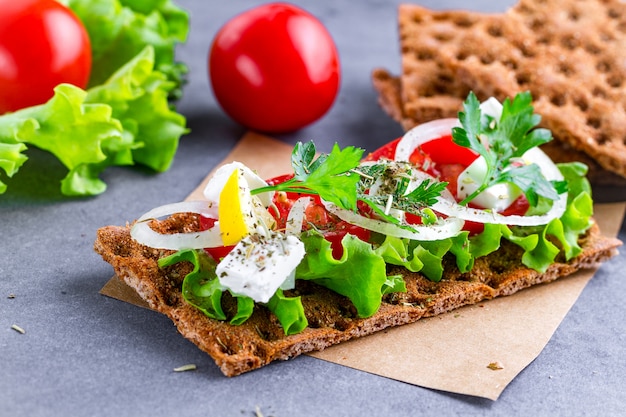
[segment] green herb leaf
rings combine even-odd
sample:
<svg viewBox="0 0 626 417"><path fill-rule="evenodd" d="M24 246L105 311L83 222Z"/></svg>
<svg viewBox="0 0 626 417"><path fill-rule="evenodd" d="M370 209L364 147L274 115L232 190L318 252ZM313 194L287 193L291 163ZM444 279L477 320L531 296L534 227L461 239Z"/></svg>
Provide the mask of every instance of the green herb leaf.
<svg viewBox="0 0 626 417"><path fill-rule="evenodd" d="M381 218L400 227L405 227L395 217L389 214L392 209L399 210L420 216L426 219L430 219L433 213L427 207L434 205L448 183L428 180L423 181L414 189L407 193L410 182L411 166L407 164L373 164L359 167L361 178L357 186L357 199L365 203ZM382 179L383 184L378 188L376 193L370 193L372 187L376 181Z"/></svg>
<svg viewBox="0 0 626 417"><path fill-rule="evenodd" d="M294 176L297 180L306 181L310 174L318 168L326 159L328 155L322 154L316 160L316 149L315 144L311 141L303 143L301 142L296 143L292 152L291 159L292 166L294 170Z"/></svg>
<svg viewBox="0 0 626 417"><path fill-rule="evenodd" d="M529 149L536 147L552 140L551 132L537 127L541 119L540 115L533 114L532 97L529 92L523 92L516 95L512 101L507 98L503 104L502 114L499 120L495 120L482 114L478 100L472 92L464 103L464 111L458 114L462 127L453 128L453 140L457 144L474 150L485 159L487 166L487 174L479 188L460 203L467 204L479 194L493 185L500 183L510 183L519 187L526 196L531 206L536 206L540 197L554 201L563 190L563 183L551 182L545 178L536 164L532 163L528 164L520 159Z"/></svg>
<svg viewBox="0 0 626 417"><path fill-rule="evenodd" d="M330 154L322 154L316 159L316 148L312 141L304 144L298 143L294 148L292 155L292 164L295 175L292 179L282 183L252 190L252 195L270 191L277 191L294 192L318 195L323 199L346 209L355 210L357 201L356 184L359 180L359 175L351 171L359 165L364 150L351 146L341 149L335 143Z"/></svg>

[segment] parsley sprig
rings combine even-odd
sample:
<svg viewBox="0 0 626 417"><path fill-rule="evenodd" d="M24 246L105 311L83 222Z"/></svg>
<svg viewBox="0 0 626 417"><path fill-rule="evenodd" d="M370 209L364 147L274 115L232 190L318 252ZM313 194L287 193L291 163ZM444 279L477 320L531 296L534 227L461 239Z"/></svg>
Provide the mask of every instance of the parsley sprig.
<svg viewBox="0 0 626 417"><path fill-rule="evenodd" d="M271 191L293 192L314 195L318 195L323 199L345 209L356 211L358 201L365 202L379 217L398 225L398 220L389 213L392 208L419 215L433 222L433 213L426 208L433 204L446 186L446 182L424 181L411 191L407 193L410 182L410 165L402 167L388 163L380 163L359 166L364 150L351 146L341 149L336 143L329 154L318 154L312 141L304 143L297 142L290 158L295 176L284 182L251 190L253 195ZM368 193L375 181L385 176L384 187L375 194Z"/></svg>
<svg viewBox="0 0 626 417"><path fill-rule="evenodd" d="M336 143L329 154L321 154L317 156L316 148L313 141L304 143L298 142L295 146L291 157L291 161L295 176L285 182L252 190L252 194L258 194L263 192L274 191L292 192L319 195L323 199L333 203L340 207L351 210L356 210L357 202L356 184L360 181L360 176L354 170L359 164L363 154L363 149L350 146L340 149Z"/></svg>
<svg viewBox="0 0 626 417"><path fill-rule="evenodd" d="M551 200L558 200L558 195L566 190L566 182L548 181L541 172L539 166L522 160L523 154L530 149L548 142L553 139L550 130L537 127L542 117L533 113L532 98L530 92L523 92L516 95L512 101L507 98L503 104L502 114L499 120L481 113L480 104L474 93L470 93L464 104L464 111L458 114L462 127L453 128L452 135L455 143L473 150L486 159L487 173L482 184L459 204L466 204L489 187L501 183L512 183L519 187L525 195L529 203L532 207L537 206L540 196Z"/></svg>
<svg viewBox="0 0 626 417"><path fill-rule="evenodd" d="M389 222L400 225L399 220L390 214L392 209L399 210L421 216L426 224L436 221L436 215L427 207L434 205L448 183L426 180L421 182L411 191L407 193L411 180L411 165L399 163L394 164L388 163L365 165L359 168L362 177L358 185L357 192L359 200L367 204L378 216ZM373 194L369 192L376 181L382 179L383 185L379 192Z"/></svg>

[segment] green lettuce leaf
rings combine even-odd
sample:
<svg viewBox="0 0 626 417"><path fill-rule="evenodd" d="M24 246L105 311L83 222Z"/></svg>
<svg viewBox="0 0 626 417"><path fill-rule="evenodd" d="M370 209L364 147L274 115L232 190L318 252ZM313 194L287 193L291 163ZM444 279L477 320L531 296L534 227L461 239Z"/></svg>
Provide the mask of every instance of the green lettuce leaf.
<svg viewBox="0 0 626 417"><path fill-rule="evenodd" d="M187 69L185 65L175 61L175 47L177 43L185 42L189 31L189 14L169 0L63 0L61 1L73 10L86 27L92 45L92 71L88 87L100 85L107 81L116 71L149 45L155 49L155 68L176 85L170 92L170 98L177 98L182 94L181 89Z"/></svg>
<svg viewBox="0 0 626 417"><path fill-rule="evenodd" d="M54 154L69 171L61 183L61 190L64 195L74 196L95 195L105 192L106 184L98 177L107 166L142 164L156 171L164 171L169 167L174 157L180 137L187 131L185 118L169 107L167 96L174 84L153 68L154 51L148 46L110 78L108 82L87 91L68 84L62 84L56 87L54 96L45 104L20 110L0 117L0 167L10 176L14 175L27 158L24 152L29 144ZM0 183L0 194L6 190L6 185Z"/></svg>
<svg viewBox="0 0 626 417"><path fill-rule="evenodd" d="M4 143L0 142L0 168L5 172L8 177L11 177L15 174L28 158L23 153L27 148L23 143ZM4 193L8 187L4 182L0 181L0 194ZM2 135L1 129L0 131L0 137ZM0 129L3 127L0 124Z"/></svg>
<svg viewBox="0 0 626 417"><path fill-rule="evenodd" d="M185 118L170 107L167 97L169 92L176 86L161 73L154 69L154 52L152 46L148 46L135 57L120 69L104 84L88 90L87 102L108 104L113 110L113 116L121 122L126 137L130 140L131 162L143 164L158 172L163 172L169 168L176 152L179 138L188 131ZM120 152L125 153L127 149L114 149L109 146L109 150L119 157Z"/></svg>
<svg viewBox="0 0 626 417"><path fill-rule="evenodd" d="M461 272L468 272L473 265L474 259L469 249L468 232L462 232L456 236L438 241L426 242L420 242L388 236L384 240L375 250L384 260L388 264L402 266L413 272L420 272L433 281L439 281L442 277L444 268L442 263L444 255L449 252L455 256L457 266Z"/></svg>
<svg viewBox="0 0 626 417"><path fill-rule="evenodd" d="M96 178L83 178L86 165L98 165L107 159L102 144L106 143L113 147L123 147L126 140L123 135L123 130L120 122L112 116L112 110L110 106L98 103L86 103L87 92L79 88L68 84L61 84L55 88L55 95L45 104L20 110L0 117L0 143L10 144L21 143L24 151L28 144L50 152L56 156L69 171L64 183L74 181L77 189L67 189L67 185L61 186L66 195L87 194L97 194L105 190L105 184ZM27 157L22 154L19 160L23 163Z"/></svg>
<svg viewBox="0 0 626 417"><path fill-rule="evenodd" d="M236 313L230 321L231 324L235 325L239 325L245 322L252 314L254 310L254 301L252 298L244 296L236 296L237 304L237 309Z"/></svg>
<svg viewBox="0 0 626 417"><path fill-rule="evenodd" d="M387 292L389 288L385 262L382 257L376 253L370 244L348 234L342 239L343 255L341 259L335 259L332 254L330 243L317 232L312 232L300 237L304 243L307 254L296 270L296 278L310 280L350 299L357 311L358 317L368 317L377 312L382 300L382 295ZM391 287L397 287L397 282L391 283Z"/></svg>
<svg viewBox="0 0 626 417"><path fill-rule="evenodd" d="M402 266L412 272L420 272L424 266L423 262L409 250L409 240L386 235L384 240L380 246L376 248L376 253L380 255L387 264Z"/></svg>
<svg viewBox="0 0 626 417"><path fill-rule="evenodd" d="M200 310L209 317L220 320L225 320L226 316L221 305L221 298L223 290L215 274L216 262L202 250L182 250L163 258L159 259L158 264L160 268L165 268L180 262L190 262L193 266L193 270L185 276L182 286L182 291L183 297L187 302Z"/></svg>
<svg viewBox="0 0 626 417"><path fill-rule="evenodd" d="M472 256L471 247L469 240L469 232L464 231L455 236L450 238L452 244L450 248L450 252L455 255L456 260L456 264L460 272L463 273L470 271L473 267L475 258Z"/></svg>
<svg viewBox="0 0 626 417"><path fill-rule="evenodd" d="M565 212L560 218L554 219L546 225L533 227L509 227L505 225L486 224L483 233L470 237L470 250L474 258L486 255L499 249L502 237L524 249L522 264L543 273L555 260L561 251L567 261L583 252L577 240L591 225L593 212L593 203L590 193L591 188L585 176L587 170L585 164L575 163L558 165L568 185L568 201Z"/></svg>
<svg viewBox="0 0 626 417"><path fill-rule="evenodd" d="M278 289L274 295L270 299L266 305L269 310L273 312L281 324L286 335L296 334L299 333L308 326L308 321L304 313L304 309L300 297L286 297L281 289Z"/></svg>
<svg viewBox="0 0 626 417"><path fill-rule="evenodd" d="M160 268L165 268L180 262L190 262L193 266L193 270L184 277L182 285L182 294L185 301L203 312L206 316L218 320L226 320L227 317L222 307L222 295L226 290L220 283L215 271L216 263L214 259L206 254L205 250L194 250L190 249L176 252L166 257L159 259L158 264ZM301 332L308 324L301 301L299 297L286 297L280 288L271 298L266 305L268 309L274 313L283 327L285 334L293 334ZM253 314L255 302L251 297L231 295L237 300L237 308L236 312L229 322L234 325L241 325Z"/></svg>

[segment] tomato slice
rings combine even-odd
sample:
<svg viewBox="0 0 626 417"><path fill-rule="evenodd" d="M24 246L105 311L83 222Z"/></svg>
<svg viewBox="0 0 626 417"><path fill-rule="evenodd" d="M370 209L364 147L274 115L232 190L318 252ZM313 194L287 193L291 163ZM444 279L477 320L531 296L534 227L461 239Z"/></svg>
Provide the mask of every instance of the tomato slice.
<svg viewBox="0 0 626 417"><path fill-rule="evenodd" d="M235 246L221 246L223 247L206 248L204 249L206 253L210 255L214 260L218 262L230 252ZM218 219L209 218L204 216L200 216L200 226L201 230L208 230L214 227L214 226Z"/></svg>
<svg viewBox="0 0 626 417"><path fill-rule="evenodd" d="M402 138L398 138L382 146L376 150L368 154L364 159L364 161L377 161L381 159L387 159L394 160L395 151L399 142Z"/></svg>
<svg viewBox="0 0 626 417"><path fill-rule="evenodd" d="M478 156L473 150L455 144L451 134L435 138L418 146L410 156L409 161L417 166L421 166L424 171L449 184L447 188L456 198L458 177ZM397 146L402 138L397 138L367 155L365 161L375 161L383 158L394 159ZM517 199L505 210L500 214L507 215L524 215L530 206L527 200L523 195ZM476 234L484 231L484 224L478 222L466 221L463 228L472 234ZM415 224L421 223L421 217L407 213L406 218L408 223Z"/></svg>
<svg viewBox="0 0 626 417"><path fill-rule="evenodd" d="M470 165L478 156L475 152L468 148L463 147L453 142L452 134L431 140L421 145L415 150L411 156L410 161L414 163L426 157L435 163L440 165L449 164L460 164L466 167ZM370 153L365 157L364 161L375 161L383 158L390 159L394 159L396 149L401 138L397 138L374 151Z"/></svg>
<svg viewBox="0 0 626 417"><path fill-rule="evenodd" d="M340 242L346 234L351 234L364 241L369 241L371 236L371 232L364 228L349 223L339 219L328 212L322 203L320 197L316 195L308 195L300 193L282 192L275 193L273 202L276 210L269 210L275 218L279 229L284 229L286 226L286 220L290 210L297 199L303 196L307 196L311 197L313 201L305 210L305 230L312 227L321 232L325 239L330 242L333 256L336 259L340 259L343 253L343 247ZM267 180L268 184L273 185L284 182L292 178L294 175L284 175ZM362 213L370 213L369 207L362 203L357 206Z"/></svg>
<svg viewBox="0 0 626 417"><path fill-rule="evenodd" d="M343 255L343 246L341 243L342 239L348 234L353 235L361 240L368 242L371 236L371 232L368 230L358 226L342 221L339 222L334 224L332 228L323 231L324 238L330 242L333 256L336 259L340 259Z"/></svg>
<svg viewBox="0 0 626 417"><path fill-rule="evenodd" d="M432 161L439 165L454 164L459 164L465 167L469 166L478 156L475 152L468 148L458 145L454 143L451 135L448 135L432 140L423 144L419 148L430 157Z"/></svg>

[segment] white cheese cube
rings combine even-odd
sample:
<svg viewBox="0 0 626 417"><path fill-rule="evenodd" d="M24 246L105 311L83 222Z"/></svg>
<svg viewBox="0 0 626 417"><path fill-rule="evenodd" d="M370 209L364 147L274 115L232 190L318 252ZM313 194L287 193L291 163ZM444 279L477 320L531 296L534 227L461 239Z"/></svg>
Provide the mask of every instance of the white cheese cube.
<svg viewBox="0 0 626 417"><path fill-rule="evenodd" d="M289 236L278 233L273 233L268 237L253 235L249 235L243 238L235 247L218 265L216 269L217 276L223 286L229 289L233 294L251 297L256 302L266 303L291 275L305 255L304 245L296 236Z"/></svg>
<svg viewBox="0 0 626 417"><path fill-rule="evenodd" d="M520 189L513 184L507 183L492 185L472 200L472 203L484 209L490 209L496 212L501 212L510 206L522 193ZM487 174L487 165L484 157L480 156L459 175L457 185L457 195L459 200L463 200L479 188Z"/></svg>

